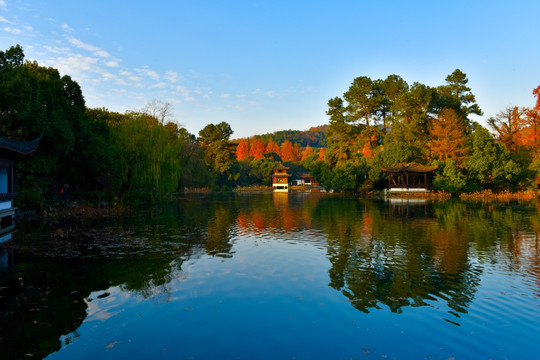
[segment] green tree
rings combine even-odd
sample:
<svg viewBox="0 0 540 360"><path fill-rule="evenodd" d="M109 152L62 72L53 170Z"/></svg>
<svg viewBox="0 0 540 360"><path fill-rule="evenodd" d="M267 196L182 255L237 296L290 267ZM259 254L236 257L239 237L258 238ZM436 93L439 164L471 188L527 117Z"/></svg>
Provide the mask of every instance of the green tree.
<svg viewBox="0 0 540 360"><path fill-rule="evenodd" d="M457 193L461 191L465 188L466 184L466 179L464 175L461 171L457 166L456 162L452 159L448 159L446 162L442 161L435 162L439 167L432 184L433 190L441 190L446 191L452 193Z"/></svg>
<svg viewBox="0 0 540 360"><path fill-rule="evenodd" d="M229 176L225 174L235 163L234 145L230 143L229 139L233 132L228 123L222 122L216 125L210 124L204 127L199 133L199 140L204 149L205 155L205 162L214 172L220 176L220 182L223 184Z"/></svg>
<svg viewBox="0 0 540 360"><path fill-rule="evenodd" d="M465 164L469 172L469 181L467 190L480 190L482 187L497 190L514 188L516 186L522 171L520 167L511 157L507 149L500 143L496 141L487 129L477 123L472 134L471 155Z"/></svg>
<svg viewBox="0 0 540 360"><path fill-rule="evenodd" d="M4 52L0 52L0 128L1 134L15 140L33 140L42 134L39 149L30 157L22 157L16 164L17 185L23 194L29 189L42 196L54 194L62 183L69 182L72 189L86 190L94 187L95 181L110 170L113 162L108 159L106 140L107 135L101 125L93 123L87 116L84 98L78 84L66 75L61 77L56 69L39 66L36 62L23 63L24 55L21 46L15 46Z"/></svg>
<svg viewBox="0 0 540 360"><path fill-rule="evenodd" d="M341 164L333 169L333 174L331 184L333 190L340 191L354 191L358 190L360 182L359 169L353 161L348 161L342 164Z"/></svg>
<svg viewBox="0 0 540 360"><path fill-rule="evenodd" d="M115 186L121 194L148 196L153 199L159 199L177 190L181 176L181 170L179 158L181 153L181 144L168 127L164 126L155 118L147 114L131 112L127 114L122 122L113 127L114 140L118 155L118 169L115 179Z"/></svg>
<svg viewBox="0 0 540 360"><path fill-rule="evenodd" d="M408 83L398 75L389 75L385 80L374 80L374 114L378 122L383 124L383 131L385 134L389 124L393 121L387 121L390 119L392 120L395 116L396 109L397 107L396 102L400 95L408 90Z"/></svg>
<svg viewBox="0 0 540 360"><path fill-rule="evenodd" d="M462 119L468 128L470 125L469 115L473 114L481 116L483 113L477 103L474 95L471 90L467 85L468 81L466 74L457 68L454 72L446 77L446 84L437 88L438 100L437 102L439 109L446 108L453 108Z"/></svg>
<svg viewBox="0 0 540 360"><path fill-rule="evenodd" d="M212 185L215 180L215 176L206 165L204 152L197 139L194 135L190 133L184 128L178 128L178 139L181 144L181 151L180 162L182 170L180 181L180 188L201 187L206 187Z"/></svg>
<svg viewBox="0 0 540 360"><path fill-rule="evenodd" d="M330 124L326 136L328 147L325 157L328 164L334 165L351 159L353 150L351 146L355 137L358 133L358 129L346 121L345 111L346 111L343 99L336 97L328 101L328 109L327 114L330 118L329 122Z"/></svg>
<svg viewBox="0 0 540 360"><path fill-rule="evenodd" d="M401 124L404 131L408 132L408 137L420 140L425 142L428 131L428 125L431 118L435 115L435 111L433 103L435 90L421 83L415 82L407 91L401 92L396 101L395 107L396 119L393 124L397 122Z"/></svg>
<svg viewBox="0 0 540 360"><path fill-rule="evenodd" d="M354 79L347 92L344 93L343 97L347 104L347 114L346 121L355 124L363 121L368 129L370 126L370 119L372 119L377 105L377 91L374 83L371 78L365 76L361 76Z"/></svg>

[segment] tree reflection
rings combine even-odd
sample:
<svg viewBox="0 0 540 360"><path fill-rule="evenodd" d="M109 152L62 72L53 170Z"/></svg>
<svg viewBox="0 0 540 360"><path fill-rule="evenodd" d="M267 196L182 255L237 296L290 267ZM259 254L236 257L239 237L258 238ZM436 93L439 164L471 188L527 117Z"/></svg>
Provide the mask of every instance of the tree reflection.
<svg viewBox="0 0 540 360"><path fill-rule="evenodd" d="M540 297L540 214L539 204L480 204L457 201L437 202L389 202L318 195L257 194L253 195L221 195L188 197L173 203L135 210L126 217L96 220L72 219L58 223L32 225L30 229L20 228L9 254L8 267L0 267L0 352L5 359L40 358L56 351L77 336L77 330L87 316L93 293L102 292L102 297L108 296L107 290L114 287L157 302L170 301L170 285L183 279L182 267L185 261L203 256L233 257L235 240L248 236L269 236L279 239L289 233L296 234L308 229L314 229L325 235L328 261L329 286L341 292L356 309L366 313L385 307L398 313L408 306L446 306L455 319L466 312L475 296L485 265L499 264L509 269L524 269L537 278L536 293ZM311 241L308 236L295 236L296 241Z"/></svg>
<svg viewBox="0 0 540 360"><path fill-rule="evenodd" d="M90 220L72 219L50 224L33 224L33 230L20 228L17 239L9 249L9 268L0 272L0 352L2 359L42 358L62 347L61 336L65 335L64 343L77 336L76 331L86 317L91 293L117 287L143 297L164 301L169 300L168 283L181 276L183 261L198 257L204 252L212 255L231 256L230 230L235 219L234 205L229 201L211 201L206 198L196 198L158 207L140 209L123 218L100 220Z"/></svg>
<svg viewBox="0 0 540 360"><path fill-rule="evenodd" d="M365 312L387 306L394 312L401 312L404 306L421 306L444 301L455 316L466 311L475 294L483 268L483 261L496 261L502 258L495 249L518 245L515 232L536 217L527 212L516 213L506 206L496 209L471 208L471 204L450 201L441 203L410 203L394 204L364 200L338 199L322 199L314 217L327 234L328 244L328 256L332 264L329 272L330 286L342 292L358 310ZM516 258L512 251L504 251L504 257ZM537 252L532 258L538 261Z"/></svg>

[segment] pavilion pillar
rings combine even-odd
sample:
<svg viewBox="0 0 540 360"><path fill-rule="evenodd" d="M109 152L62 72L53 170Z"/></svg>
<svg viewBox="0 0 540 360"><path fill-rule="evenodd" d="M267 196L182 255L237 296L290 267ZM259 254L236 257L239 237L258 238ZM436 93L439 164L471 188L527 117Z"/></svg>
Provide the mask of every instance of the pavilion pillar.
<svg viewBox="0 0 540 360"><path fill-rule="evenodd" d="M408 172L406 172L406 187L408 191L409 189L409 179Z"/></svg>

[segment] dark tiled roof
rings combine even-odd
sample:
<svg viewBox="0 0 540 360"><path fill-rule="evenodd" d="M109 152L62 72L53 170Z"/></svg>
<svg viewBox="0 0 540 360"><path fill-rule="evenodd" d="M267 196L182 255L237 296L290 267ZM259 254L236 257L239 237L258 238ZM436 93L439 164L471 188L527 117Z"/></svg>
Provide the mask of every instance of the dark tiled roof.
<svg viewBox="0 0 540 360"><path fill-rule="evenodd" d="M38 148L42 135L40 137L32 141L27 142L11 140L7 138L0 136L0 148L6 149L21 154L30 154Z"/></svg>
<svg viewBox="0 0 540 360"><path fill-rule="evenodd" d="M439 166L428 166L419 164L415 162L409 163L400 163L393 166L386 168L381 166L381 170L390 173L399 173L403 172L416 173L428 173L436 170Z"/></svg>

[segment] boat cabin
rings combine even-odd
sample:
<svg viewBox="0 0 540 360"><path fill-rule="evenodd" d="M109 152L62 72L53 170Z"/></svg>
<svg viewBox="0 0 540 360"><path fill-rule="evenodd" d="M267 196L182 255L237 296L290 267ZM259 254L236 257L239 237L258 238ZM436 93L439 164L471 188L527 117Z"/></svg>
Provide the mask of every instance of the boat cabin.
<svg viewBox="0 0 540 360"><path fill-rule="evenodd" d="M388 190L391 192L428 192L429 184L434 171L439 167L435 166L428 166L419 164L415 162L409 163L400 163L387 168L381 166L381 170L387 173L389 177Z"/></svg>

